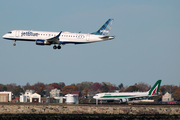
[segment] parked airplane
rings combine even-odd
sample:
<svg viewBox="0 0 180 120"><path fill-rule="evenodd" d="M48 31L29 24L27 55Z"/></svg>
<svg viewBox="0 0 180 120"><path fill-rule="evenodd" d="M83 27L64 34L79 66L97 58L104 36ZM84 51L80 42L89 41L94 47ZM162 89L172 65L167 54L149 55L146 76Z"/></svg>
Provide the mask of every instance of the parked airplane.
<svg viewBox="0 0 180 120"><path fill-rule="evenodd" d="M158 80L150 90L146 92L128 92L112 93L101 93L97 94L94 96L93 97L94 99L99 100L111 101L120 101L120 103L124 103L130 101L128 100L136 99L140 99L154 96L158 95L159 87L160 89L161 80Z"/></svg>
<svg viewBox="0 0 180 120"><path fill-rule="evenodd" d="M109 19L97 32L89 33L90 34L79 33L63 32L61 31L60 33L56 32L47 32L41 31L23 30L13 30L9 32L3 36L4 39L13 40L14 40L14 46L16 45L16 41L35 41L36 45L49 45L54 44L53 48L56 49L61 49L61 44L63 45L72 43L73 44L81 44L97 42L101 41L110 40L116 38L113 36L109 36L110 31L112 26L113 19ZM58 46L55 45L57 44Z"/></svg>

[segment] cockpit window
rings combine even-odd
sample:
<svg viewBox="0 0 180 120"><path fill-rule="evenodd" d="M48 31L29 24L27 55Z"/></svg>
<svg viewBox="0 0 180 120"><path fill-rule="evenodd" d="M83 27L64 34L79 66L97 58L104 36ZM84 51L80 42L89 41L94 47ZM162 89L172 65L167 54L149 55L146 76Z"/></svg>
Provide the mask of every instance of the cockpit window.
<svg viewBox="0 0 180 120"><path fill-rule="evenodd" d="M8 32L10 34L13 32Z"/></svg>

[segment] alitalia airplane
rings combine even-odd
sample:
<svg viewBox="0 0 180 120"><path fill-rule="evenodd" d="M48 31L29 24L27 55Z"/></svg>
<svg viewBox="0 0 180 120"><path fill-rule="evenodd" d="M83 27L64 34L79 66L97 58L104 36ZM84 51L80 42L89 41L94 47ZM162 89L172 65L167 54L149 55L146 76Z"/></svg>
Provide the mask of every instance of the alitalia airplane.
<svg viewBox="0 0 180 120"><path fill-rule="evenodd" d="M109 19L98 31L91 33L86 34L82 33L78 33L64 32L49 32L41 31L23 30L13 30L4 35L3 38L9 40L14 40L14 46L16 45L16 41L35 41L36 45L49 45L54 44L53 48L56 49L61 49L61 46L59 45L72 44L81 44L97 42L101 41L110 40L116 38L113 36L109 36L110 31L112 26L113 19Z"/></svg>
<svg viewBox="0 0 180 120"><path fill-rule="evenodd" d="M158 80L150 90L146 92L128 92L112 93L101 93L97 94L94 96L93 97L94 99L99 100L103 100L111 102L112 101L120 101L120 103L124 103L129 101L130 100L137 99L141 99L154 96L158 95L159 87L160 89L161 80Z"/></svg>

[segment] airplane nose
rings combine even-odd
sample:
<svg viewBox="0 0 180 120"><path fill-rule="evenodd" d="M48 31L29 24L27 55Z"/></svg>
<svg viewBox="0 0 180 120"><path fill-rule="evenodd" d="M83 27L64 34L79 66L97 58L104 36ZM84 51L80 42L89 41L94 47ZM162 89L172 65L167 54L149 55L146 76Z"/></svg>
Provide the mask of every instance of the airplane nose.
<svg viewBox="0 0 180 120"><path fill-rule="evenodd" d="M1 37L6 38L6 34Z"/></svg>

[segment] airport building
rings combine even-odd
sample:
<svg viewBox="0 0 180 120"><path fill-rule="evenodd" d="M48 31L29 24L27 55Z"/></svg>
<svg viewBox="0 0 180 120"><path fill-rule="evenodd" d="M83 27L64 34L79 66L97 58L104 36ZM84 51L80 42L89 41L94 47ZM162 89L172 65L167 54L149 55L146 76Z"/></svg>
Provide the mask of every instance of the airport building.
<svg viewBox="0 0 180 120"><path fill-rule="evenodd" d="M62 94L61 90L60 90L56 88L54 90L53 88L50 92L50 97L58 97L62 96Z"/></svg>
<svg viewBox="0 0 180 120"><path fill-rule="evenodd" d="M174 101L173 100L175 99L172 98L172 94L171 94L167 92L162 96L162 102Z"/></svg>
<svg viewBox="0 0 180 120"><path fill-rule="evenodd" d="M4 92L0 92L0 102L11 102L12 100L12 92L8 91L2 91Z"/></svg>

